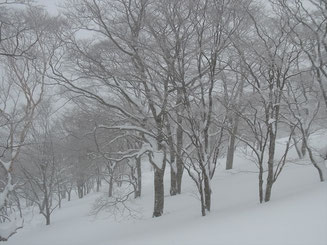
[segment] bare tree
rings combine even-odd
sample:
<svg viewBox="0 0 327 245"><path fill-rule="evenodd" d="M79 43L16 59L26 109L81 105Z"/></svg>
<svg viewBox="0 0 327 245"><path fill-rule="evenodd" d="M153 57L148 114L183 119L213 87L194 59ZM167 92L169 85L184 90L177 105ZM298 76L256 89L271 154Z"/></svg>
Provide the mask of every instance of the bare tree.
<svg viewBox="0 0 327 245"><path fill-rule="evenodd" d="M120 114L121 124L115 129L134 131L144 135L144 145L153 147L150 156L150 161L155 170L155 201L153 217L162 216L164 199L163 178L166 161L166 156L164 142L164 134L165 128L164 124L168 97L168 80L151 69L149 62L155 62L147 57L153 57L153 50L143 47L142 43L148 35L144 28L145 9L149 6L147 1L137 1L132 4L124 0L118 1L99 2L91 1L80 1L79 5L72 3L66 15L75 23L77 29L90 31L96 34L98 42L93 46L82 40L71 39L67 44L70 54L75 60L70 59L71 65L71 71L74 71L74 77L59 69L59 56L53 59L52 67L58 81L73 91L95 100L111 109L115 110ZM111 90L111 99L94 90L97 86L104 87ZM109 13L102 10L110 8L115 12ZM121 28L126 29L125 33L121 36ZM103 53L95 56L94 51ZM74 81L84 81L78 85Z"/></svg>
<svg viewBox="0 0 327 245"><path fill-rule="evenodd" d="M37 44L39 37L36 33L36 29L31 26L31 22L27 20L29 19L28 12L24 7L29 6L27 1L14 1L7 0L5 1L0 1L0 57L21 57L23 56L32 58L33 56L30 50ZM18 5L22 5L24 10L17 10L20 8L14 8L12 7ZM26 40L29 35L28 42L23 42Z"/></svg>
<svg viewBox="0 0 327 245"><path fill-rule="evenodd" d="M299 158L303 159L307 154L314 167L318 170L319 176L321 181L326 181L327 175L327 169L324 163L325 160L324 153L320 154L319 150L314 149L310 144L310 135L320 128L319 121L325 120L325 117L321 110L321 101L319 97L319 88L315 87L315 82L312 75L312 71L303 71L298 77L298 82L294 82L288 86L287 98L284 99L287 103L290 117L290 126L296 128L292 136L295 148L298 154Z"/></svg>
<svg viewBox="0 0 327 245"><path fill-rule="evenodd" d="M309 145L309 138L311 131L311 126L316 119L319 112L320 104L320 99L316 99L322 96L321 100L325 106L325 110L327 107L327 95L326 91L327 77L327 67L326 62L327 46L326 37L327 31L326 27L327 5L326 1L313 0L309 0L306 7L302 1L272 1L273 6L289 19L287 27L292 35L292 42L302 50L305 55L305 61L300 64L303 70L310 70L314 83L310 85L313 87L315 82L319 88L315 96L313 108L309 108L312 101L310 93L304 83L299 89L293 88L291 92L294 101L289 106L292 116L297 123L300 133L300 138L302 143L301 147L296 148L301 159L307 151L310 159L314 166L318 170L319 176L321 181L326 181L327 172L324 157L317 156L317 152ZM306 77L305 80L312 80Z"/></svg>
<svg viewBox="0 0 327 245"><path fill-rule="evenodd" d="M221 1L216 2L210 1L201 1L188 6L190 10L189 22L186 22L182 28L186 29L195 30L186 37L189 43L186 47L189 57L185 56L184 59L189 63L185 63L184 77L178 81L177 90L180 90L183 107L178 114L183 119L183 123L178 122L172 114L170 117L180 128L183 132L186 143L182 153L185 155L184 166L187 171L196 184L200 195L201 205L201 214L205 215L206 211L210 211L211 205L211 188L210 181L214 174L218 158L224 138L224 127L220 126L225 124L226 118L225 111L219 111L218 106L215 106L214 101L218 94L221 75L222 71L227 67L227 63L226 56L228 48L231 44L230 37L238 28L244 15L239 15L235 12L236 2L232 1L225 2Z"/></svg>
<svg viewBox="0 0 327 245"><path fill-rule="evenodd" d="M255 139L257 146L250 145L248 139L240 139L245 143L255 152L259 169L259 192L260 202L270 200L272 187L286 162L286 158L290 145L291 136L288 138L284 153L280 159L276 162L275 155L277 134L282 122L288 126L288 121L283 121L282 113L284 93L291 78L298 74L297 63L302 51L292 42L291 31L287 27L287 15L266 17L258 11L256 15L249 11L248 13L253 22L253 31L256 37L250 41L234 42L236 48L239 52L240 57L244 63L249 76L245 77L247 83L251 85L253 90L252 98L256 98L256 101L250 100L247 105L247 110L243 113L238 111L248 126ZM268 171L265 191L263 188L263 175L264 171L263 162L267 161ZM296 126L294 126L290 129L292 135ZM267 153L267 160L265 158Z"/></svg>
<svg viewBox="0 0 327 245"><path fill-rule="evenodd" d="M326 90L327 78L327 67L326 63L327 49L327 43L326 39L327 31L327 25L326 21L327 15L327 5L326 1L318 0L311 0L307 1L307 6L305 6L304 2L299 0L293 1L281 1L277 0L272 2L277 10L284 12L283 13L289 17L288 27L292 34L292 39L302 50L306 55L310 63L315 76L315 79L319 86L320 90L326 109L327 107L327 94Z"/></svg>
<svg viewBox="0 0 327 245"><path fill-rule="evenodd" d="M3 73L3 79L1 82L1 103L0 101L1 132L3 136L1 144L1 168L5 176L5 182L2 190L0 194L0 209L2 208L9 194L15 186L13 178L13 172L15 168L15 164L24 145L30 128L35 117L36 110L42 100L48 67L48 61L49 55L55 43L55 34L56 26L53 21L56 19L49 20L46 12L39 8L31 6L22 10L16 9L10 9L6 6L5 10L1 4L0 9L6 13L0 16L8 19L0 21L1 27L0 59L5 62L1 64L1 69ZM10 235L0 239L7 239Z"/></svg>
<svg viewBox="0 0 327 245"><path fill-rule="evenodd" d="M25 197L38 206L40 212L44 217L46 221L46 225L50 225L50 219L52 211L60 204L60 198L56 204L54 204L57 178L56 172L57 172L57 162L55 154L54 139L54 134L50 120L51 107L50 109L48 104L43 104L37 119L34 122L31 131L31 139L30 146L26 147L25 152L22 154L19 167L22 173L24 181L25 181L24 190L27 190ZM31 164L26 164L27 162Z"/></svg>

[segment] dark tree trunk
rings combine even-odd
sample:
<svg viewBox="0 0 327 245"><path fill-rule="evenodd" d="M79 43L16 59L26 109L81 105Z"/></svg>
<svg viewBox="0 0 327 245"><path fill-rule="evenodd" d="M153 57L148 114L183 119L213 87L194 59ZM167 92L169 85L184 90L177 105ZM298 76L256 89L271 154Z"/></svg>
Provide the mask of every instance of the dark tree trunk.
<svg viewBox="0 0 327 245"><path fill-rule="evenodd" d="M51 216L50 212L49 201L48 197L45 197L44 203L45 205L45 213L46 225L50 225L50 214Z"/></svg>
<svg viewBox="0 0 327 245"><path fill-rule="evenodd" d="M61 206L61 202L62 198L61 200L61 195L59 192L57 196L58 196L58 207L60 210Z"/></svg>
<svg viewBox="0 0 327 245"><path fill-rule="evenodd" d="M46 217L46 225L50 225L50 214L47 214Z"/></svg>
<svg viewBox="0 0 327 245"><path fill-rule="evenodd" d="M302 140L301 148L301 152L302 158L306 155L306 146L304 141L306 140ZM307 137L306 135L305 137Z"/></svg>
<svg viewBox="0 0 327 245"><path fill-rule="evenodd" d="M261 204L263 201L263 171L262 160L260 160L259 167L259 200Z"/></svg>
<svg viewBox="0 0 327 245"><path fill-rule="evenodd" d="M170 191L170 195L173 196L177 194L177 175L174 170L174 168L175 167L171 166L171 176L170 174L171 178ZM171 165L175 164L175 162L172 162Z"/></svg>
<svg viewBox="0 0 327 245"><path fill-rule="evenodd" d="M173 196L177 194L177 177L175 161L176 157L175 156L175 152L173 148L171 148L170 153L170 158L171 172L170 170L171 176L170 174L171 178L170 191L170 195Z"/></svg>
<svg viewBox="0 0 327 245"><path fill-rule="evenodd" d="M226 166L226 170L229 170L233 168L233 163L235 147L235 135L231 134L230 137L228 149L227 153Z"/></svg>
<svg viewBox="0 0 327 245"><path fill-rule="evenodd" d="M229 170L233 168L233 164L235 149L236 134L237 134L239 120L239 116L235 115L233 127L232 131L230 135L229 144L227 153L226 166L226 170Z"/></svg>
<svg viewBox="0 0 327 245"><path fill-rule="evenodd" d="M265 197L265 202L266 202L270 201L272 188L274 181L274 157L275 153L276 137L276 129L274 133L271 125L269 141L268 164L268 173L266 186ZM274 126L277 127L277 125Z"/></svg>
<svg viewBox="0 0 327 245"><path fill-rule="evenodd" d="M101 180L100 168L101 167L97 166L96 171L96 176L97 174L96 181L96 192L99 192L100 191L101 183L102 185Z"/></svg>
<svg viewBox="0 0 327 245"><path fill-rule="evenodd" d="M301 147L299 147L299 143L296 138L295 135L295 133L292 134L295 136L292 136L293 142L297 153L300 159L301 159L305 156L307 151L306 146L306 138L308 137L308 133L307 130L301 130L302 132L302 134Z"/></svg>
<svg viewBox="0 0 327 245"><path fill-rule="evenodd" d="M177 194L177 177L176 158L176 153L174 144L173 135L169 121L169 119L167 119L167 126L166 124L168 136L168 141L170 156L170 195L173 196Z"/></svg>
<svg viewBox="0 0 327 245"><path fill-rule="evenodd" d="M208 175L207 177L204 173L204 189L205 203L205 207L207 211L210 211L211 207L211 195L210 180Z"/></svg>
<svg viewBox="0 0 327 245"><path fill-rule="evenodd" d="M164 177L164 170L157 168L155 168L154 175L154 196L155 194L154 206L153 217L159 217L163 214L164 202L164 181L163 183Z"/></svg>
<svg viewBox="0 0 327 245"><path fill-rule="evenodd" d="M320 181L322 182L327 181L327 171L326 167L324 163L318 164L314 158L312 151L308 144L306 139L305 138L304 142L308 152L309 157L312 163L317 170L319 175Z"/></svg>
<svg viewBox="0 0 327 245"><path fill-rule="evenodd" d="M198 187L200 195L201 207L201 212L202 216L206 216L206 207L205 200L204 196L202 183L200 183Z"/></svg>
<svg viewBox="0 0 327 245"><path fill-rule="evenodd" d="M112 197L113 191L113 176L110 176L109 185L108 197Z"/></svg>
<svg viewBox="0 0 327 245"><path fill-rule="evenodd" d="M177 165L177 194L181 194L182 180L183 172L184 168L182 164L180 165ZM178 167L180 166L180 168Z"/></svg>
<svg viewBox="0 0 327 245"><path fill-rule="evenodd" d="M177 90L177 99L176 104L178 107L177 119L176 140L176 165L177 171L176 175L177 183L177 194L181 194L182 178L184 169L183 160L183 130L182 126L183 122L183 117L182 115L184 107L183 104L183 91L180 87Z"/></svg>
<svg viewBox="0 0 327 245"><path fill-rule="evenodd" d="M176 159L176 164L177 172L176 176L177 186L177 194L181 194L181 192L182 178L184 169L182 157L183 139L183 130L181 125L182 123L182 117L180 116L179 115L177 119L179 124L177 127L176 138L177 136L176 143L177 141L176 152L177 150Z"/></svg>
<svg viewBox="0 0 327 245"><path fill-rule="evenodd" d="M163 126L163 120L157 117L156 121L159 134L158 135L156 139L157 143L157 149L163 157L160 159L161 163L155 162L151 156L151 154L149 159L151 163L154 168L154 206L153 217L159 217L163 214L164 202L164 176L167 158L166 160L166 154L164 150L165 150L163 145L164 135L163 130L162 132ZM159 168L157 164L161 164Z"/></svg>
<svg viewBox="0 0 327 245"><path fill-rule="evenodd" d="M96 192L99 192L100 190L101 185L101 181L100 177L97 177L96 184Z"/></svg>
<svg viewBox="0 0 327 245"><path fill-rule="evenodd" d="M142 193L142 173L141 162L141 158L136 158L136 163L137 179L137 185L136 189L135 198L140 197Z"/></svg>
<svg viewBox="0 0 327 245"><path fill-rule="evenodd" d="M297 137L292 136L294 137L292 137L293 141L297 154L300 159L304 158L303 157L302 152L299 147L298 142L296 138ZM302 142L303 144L303 141Z"/></svg>
<svg viewBox="0 0 327 245"><path fill-rule="evenodd" d="M58 184L57 188L57 192L58 202L58 207L61 208L62 194L61 190L60 192L60 187Z"/></svg>
<svg viewBox="0 0 327 245"><path fill-rule="evenodd" d="M71 201L71 190L69 191L67 191L68 199L68 201Z"/></svg>
<svg viewBox="0 0 327 245"><path fill-rule="evenodd" d="M78 196L80 199L83 198L84 194L83 185L79 185L78 188Z"/></svg>

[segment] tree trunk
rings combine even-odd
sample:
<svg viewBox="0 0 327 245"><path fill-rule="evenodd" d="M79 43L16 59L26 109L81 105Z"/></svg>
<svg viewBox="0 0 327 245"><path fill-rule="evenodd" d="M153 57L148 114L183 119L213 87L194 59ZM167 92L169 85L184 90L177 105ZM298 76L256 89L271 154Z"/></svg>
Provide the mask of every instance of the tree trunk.
<svg viewBox="0 0 327 245"><path fill-rule="evenodd" d="M60 191L57 196L58 196L58 207L60 210L61 206L61 199L62 201Z"/></svg>
<svg viewBox="0 0 327 245"><path fill-rule="evenodd" d="M183 115L182 117L184 107L183 104L183 92L181 88L177 88L177 99L176 103L178 111L177 115L177 119L176 140L176 165L177 171L176 175L177 187L177 194L181 194L182 178L184 169L183 160L183 130L182 126L183 122Z"/></svg>
<svg viewBox="0 0 327 245"><path fill-rule="evenodd" d="M142 189L142 175L141 162L141 158L137 158L136 160L136 164L137 178L137 189L136 191L135 198L140 197L141 197Z"/></svg>
<svg viewBox="0 0 327 245"><path fill-rule="evenodd" d="M307 130L300 130L302 131L302 135L301 146L300 148L298 143L299 143L296 138L295 136L292 136L293 142L297 153L300 159L304 159L303 158L306 154L306 141L308 140L306 140L308 136L308 134ZM292 134L294 135L294 133Z"/></svg>
<svg viewBox="0 0 327 245"><path fill-rule="evenodd" d="M67 191L68 199L68 201L71 201L71 190L69 191Z"/></svg>
<svg viewBox="0 0 327 245"><path fill-rule="evenodd" d="M61 206L62 194L60 190L60 186L58 184L57 189L58 203L58 207L61 208Z"/></svg>
<svg viewBox="0 0 327 245"><path fill-rule="evenodd" d="M175 172L173 167L171 167L171 180L170 191L170 195L173 196L177 194L177 174ZM174 164L175 164L175 162L171 163Z"/></svg>
<svg viewBox="0 0 327 245"><path fill-rule="evenodd" d="M83 189L83 185L79 185L78 188L78 196L80 199L83 198L84 194Z"/></svg>
<svg viewBox="0 0 327 245"><path fill-rule="evenodd" d="M307 142L307 140L304 140L305 145L309 155L309 157L312 163L317 170L319 175L320 181L322 182L327 181L327 169L325 163L323 161L319 162L315 159L312 151Z"/></svg>
<svg viewBox="0 0 327 245"><path fill-rule="evenodd" d="M301 152L302 158L306 155L306 147L304 141L305 141L307 140L302 140L301 148ZM306 135L305 137L307 137Z"/></svg>
<svg viewBox="0 0 327 245"><path fill-rule="evenodd" d="M172 135L173 135L169 121L169 119L167 119L167 126L166 124L168 136L168 141L170 156L170 195L173 196L177 194L177 174L176 159L176 155L173 137Z"/></svg>
<svg viewBox="0 0 327 245"><path fill-rule="evenodd" d="M177 179L176 177L177 181L177 194L181 194L182 179L184 168L183 163L179 163L177 166L177 177L176 175ZM177 163L181 161L177 160Z"/></svg>
<svg viewBox="0 0 327 245"><path fill-rule="evenodd" d="M176 176L177 186L177 194L181 194L182 179L184 168L182 156L183 146L183 130L181 125L182 123L182 117L179 115L177 119L178 121L178 123L176 135L177 138L176 139L177 144L176 149L177 152L176 157L176 164L177 172Z"/></svg>
<svg viewBox="0 0 327 245"><path fill-rule="evenodd" d="M301 149L299 147L298 142L295 136L292 136L293 141L297 154L300 159L304 158L303 157ZM303 142L302 140L302 144L303 146Z"/></svg>
<svg viewBox="0 0 327 245"><path fill-rule="evenodd" d="M231 134L230 136L228 149L227 153L226 166L226 170L229 170L233 168L233 163L235 147L235 140L236 138L234 134Z"/></svg>
<svg viewBox="0 0 327 245"><path fill-rule="evenodd" d="M237 115L235 115L233 127L232 132L230 135L229 142L228 150L227 154L226 165L226 170L229 170L233 168L233 164L235 148L236 134L237 134L239 118Z"/></svg>
<svg viewBox="0 0 327 245"><path fill-rule="evenodd" d="M50 225L50 214L51 216L50 212L49 201L48 197L45 197L45 201L44 199L45 205L45 213L46 225Z"/></svg>
<svg viewBox="0 0 327 245"><path fill-rule="evenodd" d="M163 183L164 175L164 170L157 168L155 168L154 175L154 196L155 194L154 206L153 217L159 217L163 214L164 202L164 181Z"/></svg>
<svg viewBox="0 0 327 245"><path fill-rule="evenodd" d="M267 180L265 195L265 202L269 202L270 201L272 188L273 183L270 179L269 177Z"/></svg>
<svg viewBox="0 0 327 245"><path fill-rule="evenodd" d="M318 171L321 183L322 182L327 181L327 170L326 166L324 162L316 162L316 164L314 164L314 165Z"/></svg>
<svg viewBox="0 0 327 245"><path fill-rule="evenodd" d="M259 165L259 200L261 204L263 201L263 167L262 165L263 163L261 158Z"/></svg>
<svg viewBox="0 0 327 245"><path fill-rule="evenodd" d="M265 202L271 201L270 200L271 196L271 192L274 181L274 157L275 153L276 137L276 132L272 132L273 129L271 127L270 132L269 146L268 159L268 173L266 186L265 197Z"/></svg>
<svg viewBox="0 0 327 245"><path fill-rule="evenodd" d="M200 195L201 207L201 212L202 216L206 216L206 206L205 201L203 188L202 183L202 181L199 186L198 185Z"/></svg>
<svg viewBox="0 0 327 245"><path fill-rule="evenodd" d="M112 197L113 191L113 176L110 176L109 185L108 197Z"/></svg>
<svg viewBox="0 0 327 245"><path fill-rule="evenodd" d="M164 135L163 130L162 132L163 127L163 123L162 119L157 119L156 121L158 130L159 133L156 139L157 143L157 148L156 150L160 153L158 154L162 154L162 159L160 159L161 163L155 162L151 156L151 154L149 159L151 163L154 168L154 206L153 217L159 217L163 214L164 202L164 177L167 158L166 160L166 154L164 150L165 150L163 145ZM156 164L161 164L159 165Z"/></svg>
<svg viewBox="0 0 327 245"><path fill-rule="evenodd" d="M99 192L100 190L101 185L101 181L100 177L97 177L96 184L96 192Z"/></svg>
<svg viewBox="0 0 327 245"><path fill-rule="evenodd" d="M50 225L50 214L46 214L46 225Z"/></svg>
<svg viewBox="0 0 327 245"><path fill-rule="evenodd" d="M204 190L205 202L205 206L206 210L210 212L211 206L211 196L210 179L208 175L207 177L205 173L204 175Z"/></svg>
<svg viewBox="0 0 327 245"><path fill-rule="evenodd" d="M170 170L171 176L170 174L171 178L170 191L170 195L173 196L177 194L177 170L175 160L176 159L174 149L171 149L170 152L170 158L171 172Z"/></svg>

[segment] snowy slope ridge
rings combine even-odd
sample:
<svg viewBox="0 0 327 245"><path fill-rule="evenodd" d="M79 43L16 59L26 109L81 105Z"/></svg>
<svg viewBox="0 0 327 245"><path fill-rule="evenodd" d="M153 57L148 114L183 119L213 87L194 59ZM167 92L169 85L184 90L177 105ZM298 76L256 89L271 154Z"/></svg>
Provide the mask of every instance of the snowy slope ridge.
<svg viewBox="0 0 327 245"><path fill-rule="evenodd" d="M327 183L320 183L314 168L309 165L290 165L285 170L274 188L272 202L259 205L257 194L257 179L255 173L247 172L232 173L223 171L219 169L213 181L213 210L207 217L200 217L200 206L193 183L185 175L183 192L181 196L169 197L169 179L167 173L166 182L166 191L165 214L160 218L151 219L152 203L152 185L147 183L152 182L152 173L145 174L144 196L135 204L143 209L142 218L117 221L103 213L96 217L88 215L92 204L99 194L92 194L82 199L64 203L63 207L53 215L53 223L49 226L44 226L42 218L36 215L32 220L26 221L24 229L19 232L6 243L10 245L87 245L94 244L98 245L137 244L248 244L306 244L327 245Z"/></svg>

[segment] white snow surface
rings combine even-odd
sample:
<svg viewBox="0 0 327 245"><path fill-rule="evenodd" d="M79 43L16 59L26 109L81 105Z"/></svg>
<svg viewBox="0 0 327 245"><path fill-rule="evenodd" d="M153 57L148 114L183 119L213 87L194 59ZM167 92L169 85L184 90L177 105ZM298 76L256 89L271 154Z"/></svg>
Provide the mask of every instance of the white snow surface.
<svg viewBox="0 0 327 245"><path fill-rule="evenodd" d="M182 194L177 196L169 197L170 169L166 169L165 182L165 207L163 216L158 218L151 218L153 205L153 172L148 171L143 174L143 185L142 198L132 202L133 207L138 210L137 218L115 218L104 212L94 216L89 215L92 204L100 194L96 193L91 194L82 199L75 198L70 202L64 201L62 208L55 211L52 216L52 222L51 226L45 226L43 218L34 210L34 216L25 220L25 227L4 244L9 245L151 245L166 245L170 244L183 245L215 244L222 245L310 245L327 245L327 183L321 183L315 168L307 162L291 162L287 164L273 188L272 198L269 203L259 204L258 199L258 180L256 166L238 151L235 159L236 163L233 170L227 171L223 170L225 159L220 159L221 164L218 168L211 184L213 191L212 210L207 216L201 217L200 206L195 185L185 171L183 181ZM108 190L104 186L103 193Z"/></svg>

